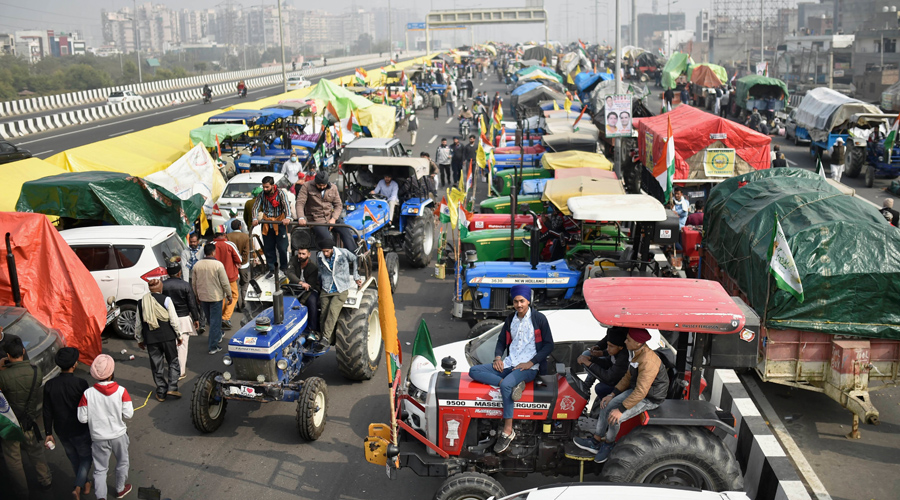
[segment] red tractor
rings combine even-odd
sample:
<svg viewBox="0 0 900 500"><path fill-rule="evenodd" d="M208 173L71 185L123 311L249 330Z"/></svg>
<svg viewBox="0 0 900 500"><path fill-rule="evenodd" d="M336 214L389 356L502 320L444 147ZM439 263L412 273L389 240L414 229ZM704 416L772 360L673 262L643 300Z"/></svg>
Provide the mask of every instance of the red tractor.
<svg viewBox="0 0 900 500"><path fill-rule="evenodd" d="M601 325L657 329L674 338L680 352L661 355L670 379L668 399L657 408L622 423L610 458L605 464L596 464L573 444L573 437L590 433L595 426L587 411L591 390L570 366L557 362L553 375L542 375L529 385L515 407L515 439L507 450L497 455L492 449L502 427L499 390L471 380L467 373L453 372L457 361L447 356L431 377L428 390L409 395L396 378L393 388L391 425L371 423L365 445L367 461L386 467L392 479L400 468L411 468L417 475L447 478L436 494L435 500L480 499L505 496L504 488L491 475L523 476L538 472L549 476L600 473L602 481L674 485L717 491L738 491L744 489L739 463L722 440L736 435L733 416L698 398L703 382L701 363L688 363L688 349L693 353L708 353L710 336L724 338L743 330L745 318L740 308L717 282L702 280L673 280L665 278L597 278L584 282L584 295L591 314ZM419 409L415 413L425 416L425 424L411 425L409 412L402 409L408 403ZM557 352L559 343L549 360L575 359Z"/></svg>

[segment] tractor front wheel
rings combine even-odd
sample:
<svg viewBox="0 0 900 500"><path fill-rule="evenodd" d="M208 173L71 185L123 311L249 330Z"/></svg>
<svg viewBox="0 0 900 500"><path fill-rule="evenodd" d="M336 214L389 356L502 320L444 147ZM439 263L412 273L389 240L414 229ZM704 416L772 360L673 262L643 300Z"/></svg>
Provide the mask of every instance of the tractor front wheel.
<svg viewBox="0 0 900 500"><path fill-rule="evenodd" d="M405 231L403 243L404 250L409 261L414 268L423 268L429 265L431 260L434 247L434 220L430 212L426 206L424 215L409 218L409 224Z"/></svg>
<svg viewBox="0 0 900 500"><path fill-rule="evenodd" d="M873 187L875 178L875 169L874 165L870 164L866 166L865 179L865 187L869 188Z"/></svg>
<svg viewBox="0 0 900 500"><path fill-rule="evenodd" d="M505 497L507 494L503 487L494 479L484 474L472 472L466 472L451 476L444 482L434 496L434 500L486 500L491 497L498 498Z"/></svg>
<svg viewBox="0 0 900 500"><path fill-rule="evenodd" d="M309 441L314 441L322 435L326 424L328 395L326 383L322 378L312 377L303 381L303 388L297 401L296 420L299 433L302 439Z"/></svg>
<svg viewBox="0 0 900 500"><path fill-rule="evenodd" d="M223 397L216 401L216 384L215 377L221 374L217 371L207 371L200 376L193 389L190 408L193 426L198 430L204 433L211 433L218 429L223 422L227 404L227 400Z"/></svg>
<svg viewBox="0 0 900 500"><path fill-rule="evenodd" d="M602 471L601 480L610 482L656 484L703 489L713 491L743 491L743 479L738 462L721 440L704 428L684 426L647 426L635 430L617 443Z"/></svg>
<svg viewBox="0 0 900 500"><path fill-rule="evenodd" d="M856 178L859 176L866 161L866 148L853 145L852 143L847 147L846 158L846 168L845 175L850 178Z"/></svg>
<svg viewBox="0 0 900 500"><path fill-rule="evenodd" d="M472 326L467 334L466 339L473 339L480 336L496 326L503 324L504 321L489 319L478 322L473 326Z"/></svg>
<svg viewBox="0 0 900 500"><path fill-rule="evenodd" d="M377 292L373 290L366 290L363 294L358 309L345 308L341 310L335 330L335 345L339 371L347 378L351 380L368 380L374 376L380 361L382 350L382 338L377 306L378 300Z"/></svg>

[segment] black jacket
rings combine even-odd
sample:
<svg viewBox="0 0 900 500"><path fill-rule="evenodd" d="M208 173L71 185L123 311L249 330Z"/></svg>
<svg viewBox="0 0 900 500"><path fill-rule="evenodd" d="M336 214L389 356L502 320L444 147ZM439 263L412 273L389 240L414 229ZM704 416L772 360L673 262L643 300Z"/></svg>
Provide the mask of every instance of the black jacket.
<svg viewBox="0 0 900 500"><path fill-rule="evenodd" d="M465 150L464 163L466 163L470 160L475 160L477 155L478 145L477 144L477 139L475 144L465 144Z"/></svg>
<svg viewBox="0 0 900 500"><path fill-rule="evenodd" d="M552 353L554 346L551 329L545 316L541 313L531 308L531 319L535 334L536 353L531 362L539 366L539 374L547 374L547 357ZM510 329L513 319L517 313L513 312L506 319L497 340L497 344L495 350L495 357L498 356L502 357L508 350L509 345L512 343L512 337Z"/></svg>
<svg viewBox="0 0 900 500"><path fill-rule="evenodd" d="M628 351L624 348L611 360L609 355L598 358L591 357L592 364L586 368L594 377L608 385L615 386L621 379L628 370Z"/></svg>
<svg viewBox="0 0 900 500"><path fill-rule="evenodd" d="M457 165L461 164L464 160L466 155L465 150L465 146L461 143L455 143L450 145L451 152L451 163Z"/></svg>
<svg viewBox="0 0 900 500"><path fill-rule="evenodd" d="M45 435L52 435L55 429L58 436L64 439L89 434L88 424L82 424L77 417L77 408L83 394L89 387L88 381L71 373L61 373L60 375L48 381L44 387L43 402L43 419Z"/></svg>
<svg viewBox="0 0 900 500"><path fill-rule="evenodd" d="M162 321L158 321L158 329L150 329L149 325L143 320L142 301L137 301L137 316L141 322L141 333L145 344L156 344L171 341L175 341L177 337L175 332L169 322ZM151 293L152 296L160 305L165 306L166 295L159 293Z"/></svg>
<svg viewBox="0 0 900 500"><path fill-rule="evenodd" d="M194 321L200 321L200 316L196 298L192 287L185 280L178 278L171 277L163 282L163 293L171 298L179 317L184 317L189 316Z"/></svg>
<svg viewBox="0 0 900 500"><path fill-rule="evenodd" d="M298 284L302 282L311 284L311 289L303 293L299 298L300 302L305 302L311 293L311 291L320 291L320 284L318 267L312 258L310 257L305 268L301 266L301 264L295 253L291 258L289 267L285 270L285 274L289 280L291 284Z"/></svg>

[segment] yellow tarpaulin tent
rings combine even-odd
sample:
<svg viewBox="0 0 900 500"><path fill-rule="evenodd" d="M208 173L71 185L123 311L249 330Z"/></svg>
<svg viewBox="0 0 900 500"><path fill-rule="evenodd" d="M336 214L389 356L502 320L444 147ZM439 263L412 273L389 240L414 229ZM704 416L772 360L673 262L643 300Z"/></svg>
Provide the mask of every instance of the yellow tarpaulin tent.
<svg viewBox="0 0 900 500"><path fill-rule="evenodd" d="M21 187L25 182L63 173L65 170L49 162L36 158L31 158L10 163L0 166L0 176L3 180L0 190L0 211L7 212L16 212L16 204L21 192Z"/></svg>
<svg viewBox="0 0 900 500"><path fill-rule="evenodd" d="M579 151L566 151L555 153L544 153L541 159L542 168L549 169L583 168L584 167L604 169L609 171L613 170L613 164L602 154Z"/></svg>
<svg viewBox="0 0 900 500"><path fill-rule="evenodd" d="M560 179L554 179L548 180L541 201L549 201L565 215L571 215L567 203L570 198L580 196L608 194L625 194L621 181L617 179L599 179L583 176Z"/></svg>

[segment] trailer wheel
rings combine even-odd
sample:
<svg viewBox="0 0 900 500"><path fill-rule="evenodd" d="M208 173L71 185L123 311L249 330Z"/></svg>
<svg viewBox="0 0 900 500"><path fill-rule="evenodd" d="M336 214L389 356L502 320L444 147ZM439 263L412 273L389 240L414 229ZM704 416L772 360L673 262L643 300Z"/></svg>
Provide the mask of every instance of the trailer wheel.
<svg viewBox="0 0 900 500"><path fill-rule="evenodd" d="M852 142L848 145L846 157L847 163L845 173L849 178L856 178L859 176L866 161L866 152L865 148L858 147L852 144Z"/></svg>
<svg viewBox="0 0 900 500"><path fill-rule="evenodd" d="M414 268L424 268L430 263L434 246L434 219L426 206L426 213L420 216L408 218L409 224L405 229L405 236L403 241L403 245L406 256Z"/></svg>
<svg viewBox="0 0 900 500"><path fill-rule="evenodd" d="M304 381L304 385L297 402L296 419L298 430L301 438L307 441L314 441L322 435L325 427L327 415L327 404L328 396L326 383L322 378L312 377Z"/></svg>
<svg viewBox="0 0 900 500"><path fill-rule="evenodd" d="M489 320L484 320L477 323L471 327L467 334L466 339L472 339L480 336L485 333L489 330L499 325L503 324L503 321L498 320L488 319Z"/></svg>
<svg viewBox="0 0 900 500"><path fill-rule="evenodd" d="M874 165L868 164L870 165L866 165L865 180L865 186L869 188L873 186L875 178L875 169Z"/></svg>
<svg viewBox="0 0 900 500"><path fill-rule="evenodd" d="M614 447L609 460L602 470L601 480L610 482L656 484L697 488L714 491L743 491L743 480L740 467L733 454L727 449L722 441L704 428L684 426L648 426L637 429L624 438Z"/></svg>
<svg viewBox="0 0 900 500"><path fill-rule="evenodd" d="M444 482L434 496L434 500L486 500L491 497L500 498L507 495L503 487L494 479L484 474L472 472L466 472L451 476Z"/></svg>
<svg viewBox="0 0 900 500"><path fill-rule="evenodd" d="M335 343L338 368L342 375L351 380L368 380L374 376L380 361L382 350L382 338L377 306L377 292L373 290L366 290L363 295L358 309L345 308L341 310L335 330Z"/></svg>
<svg viewBox="0 0 900 500"><path fill-rule="evenodd" d="M227 399L221 398L218 402L214 400L216 385L215 377L221 374L217 371L207 371L200 376L193 389L190 408L193 426L198 430L204 433L211 433L218 429L223 422L227 404Z"/></svg>

